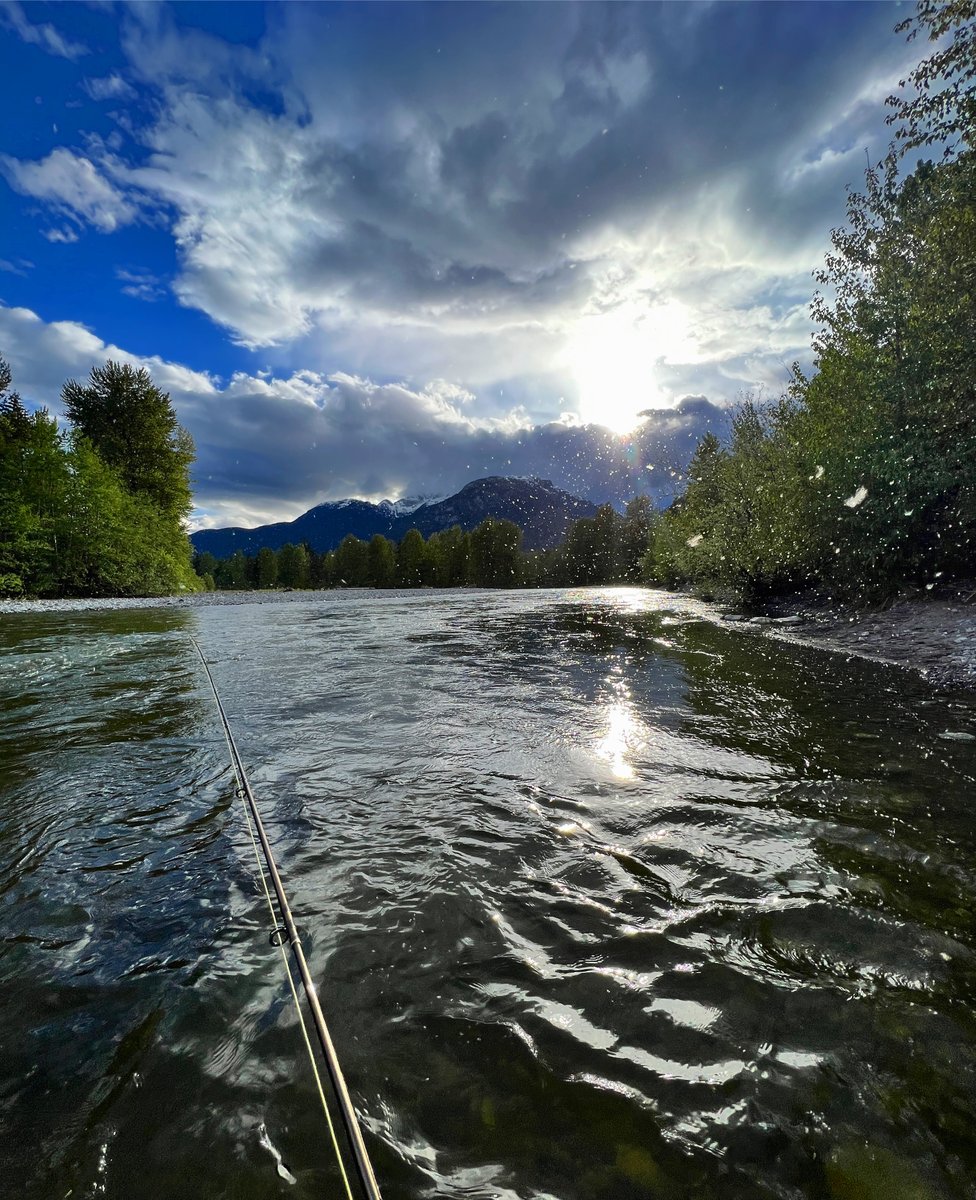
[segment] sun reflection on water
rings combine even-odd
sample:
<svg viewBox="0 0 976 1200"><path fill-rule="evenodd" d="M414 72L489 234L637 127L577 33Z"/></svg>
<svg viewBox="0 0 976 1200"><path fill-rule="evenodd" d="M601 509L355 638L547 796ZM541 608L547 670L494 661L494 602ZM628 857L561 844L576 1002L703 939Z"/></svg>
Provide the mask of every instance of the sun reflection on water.
<svg viewBox="0 0 976 1200"><path fill-rule="evenodd" d="M634 771L627 757L632 752L633 738L636 723L626 704L618 702L609 706L607 713L607 732L598 745L596 753L608 763L612 772L617 778L630 779L634 777Z"/></svg>
<svg viewBox="0 0 976 1200"><path fill-rule="evenodd" d="M619 677L612 677L607 681L611 694L600 708L599 722L603 732L595 748L596 756L606 762L615 777L622 780L634 779L635 773L631 760L638 748L646 745L649 738L649 731L644 721L637 715L626 683Z"/></svg>

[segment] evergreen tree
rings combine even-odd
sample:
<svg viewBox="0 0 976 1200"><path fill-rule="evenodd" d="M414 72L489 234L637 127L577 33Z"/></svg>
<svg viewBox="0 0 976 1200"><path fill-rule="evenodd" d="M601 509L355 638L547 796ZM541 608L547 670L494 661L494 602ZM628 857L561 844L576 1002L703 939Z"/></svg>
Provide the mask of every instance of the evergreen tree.
<svg viewBox="0 0 976 1200"><path fill-rule="evenodd" d="M5 442L14 443L25 440L29 435L29 415L18 393L12 388L12 371L6 360L0 357L0 434Z"/></svg>
<svg viewBox="0 0 976 1200"><path fill-rule="evenodd" d="M571 585L590 585L597 582L597 577L599 555L597 539L597 528L593 518L582 518L571 524L564 547L561 563L561 582Z"/></svg>
<svg viewBox="0 0 976 1200"><path fill-rule="evenodd" d="M283 587L303 589L309 586L310 578L308 554L304 545L297 546L289 543L282 547L278 554L278 583Z"/></svg>
<svg viewBox="0 0 976 1200"><path fill-rule="evenodd" d="M278 579L278 561L277 556L273 550L267 547L262 547L257 554L255 564L255 584L258 589L269 589L276 586Z"/></svg>
<svg viewBox="0 0 976 1200"><path fill-rule="evenodd" d="M396 557L393 543L382 535L375 534L368 545L367 554L367 576L370 586L377 588L390 588L394 586L396 581Z"/></svg>
<svg viewBox="0 0 976 1200"><path fill-rule="evenodd" d="M336 556L335 552L330 551L322 555L319 567L319 575L320 581L319 586L323 588L333 588L337 586L339 582L338 577Z"/></svg>
<svg viewBox="0 0 976 1200"><path fill-rule="evenodd" d="M309 564L309 571L310 587L316 589L321 589L329 585L326 580L324 569L325 554L320 554L308 548Z"/></svg>
<svg viewBox="0 0 976 1200"><path fill-rule="evenodd" d="M5 376L7 385L0 394L0 577L0 590L11 593L50 594L57 587L57 521L67 517L67 492L69 466L55 420L44 410L29 414L16 393L9 391L9 371Z"/></svg>
<svg viewBox="0 0 976 1200"><path fill-rule="evenodd" d="M619 558L619 549L622 520L610 504L604 504L599 507L594 518L595 582L605 584L617 581L617 565Z"/></svg>
<svg viewBox="0 0 976 1200"><path fill-rule="evenodd" d="M522 530L511 521L489 518L482 522L471 534L471 579L476 587L518 587L521 582L521 568L520 549Z"/></svg>
<svg viewBox="0 0 976 1200"><path fill-rule="evenodd" d="M207 551L194 554L192 562L194 571L202 578L207 575L214 576L217 569L217 560L213 554Z"/></svg>
<svg viewBox="0 0 976 1200"><path fill-rule="evenodd" d="M218 563L214 575L218 588L233 590L245 590L249 587L247 559L241 550L237 550L230 558L222 560Z"/></svg>
<svg viewBox="0 0 976 1200"><path fill-rule="evenodd" d="M189 469L194 457L192 439L178 423L168 394L156 387L147 370L109 361L104 367L93 367L87 386L70 379L62 388L62 399L67 417L78 431L89 440L104 462L117 472L127 491L146 495L159 510L177 520L186 519L191 507Z"/></svg>
<svg viewBox="0 0 976 1200"><path fill-rule="evenodd" d="M656 517L651 500L646 496L637 496L627 503L624 519L619 529L617 569L615 573L618 579L629 582L639 582L642 572L642 565L650 545L651 534L655 524Z"/></svg>
<svg viewBox="0 0 976 1200"><path fill-rule="evenodd" d="M431 566L424 540L420 532L415 528L409 530L399 544L396 555L396 586L409 588L422 586L429 581Z"/></svg>
<svg viewBox="0 0 976 1200"><path fill-rule="evenodd" d="M368 549L366 544L352 534L348 534L343 539L335 553L335 586L352 587L365 587L369 585L368 568Z"/></svg>
<svg viewBox="0 0 976 1200"><path fill-rule="evenodd" d="M27 501L23 485L24 467L32 432L31 420L18 394L12 388L11 371L6 361L0 357L0 594L19 594L25 587L24 575L29 572L28 562L35 554L38 544L39 524Z"/></svg>
<svg viewBox="0 0 976 1200"><path fill-rule="evenodd" d="M442 587L454 587L463 586L469 582L470 568L470 535L456 525L446 530L437 532L431 535L426 544L429 561L429 574L432 585Z"/></svg>

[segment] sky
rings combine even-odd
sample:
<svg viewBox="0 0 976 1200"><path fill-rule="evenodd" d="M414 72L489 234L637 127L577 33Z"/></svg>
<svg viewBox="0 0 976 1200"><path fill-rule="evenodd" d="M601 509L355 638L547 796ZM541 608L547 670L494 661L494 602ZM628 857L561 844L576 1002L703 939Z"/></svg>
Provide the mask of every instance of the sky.
<svg viewBox="0 0 976 1200"><path fill-rule="evenodd" d="M727 429L729 407L748 394L780 395L794 360L810 364L812 277L845 213L845 192L888 147L884 101L925 49L892 32L912 7L891 2L378 4L35 4L0 0L0 76L6 83L0 141L0 350L25 401L59 413L62 384L110 358L147 366L197 443L195 528L288 519L324 500L448 494L489 473L542 477L598 503L646 492L666 501L700 435Z"/></svg>

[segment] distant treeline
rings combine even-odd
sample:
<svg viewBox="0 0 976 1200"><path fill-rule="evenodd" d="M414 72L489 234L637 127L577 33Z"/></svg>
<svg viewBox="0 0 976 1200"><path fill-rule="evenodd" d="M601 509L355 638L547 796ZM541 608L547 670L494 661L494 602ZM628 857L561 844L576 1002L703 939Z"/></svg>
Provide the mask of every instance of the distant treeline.
<svg viewBox="0 0 976 1200"><path fill-rule="evenodd" d="M486 519L470 533L456 526L425 538L412 528L398 544L377 533L368 543L348 534L335 550L319 555L306 545L286 545L276 552L265 547L252 557L239 552L220 561L207 551L194 556L194 567L208 588L235 589L371 587L378 588L448 587L525 587L640 582L647 570L645 560L655 516L649 498L634 498L622 517L609 505L602 506L593 517L574 522L563 545L550 551L523 552L521 528L509 520Z"/></svg>
<svg viewBox="0 0 976 1200"><path fill-rule="evenodd" d="M814 339L816 372L807 378L796 366L788 393L774 403L745 403L735 415L728 447L707 435L694 455L686 493L666 514L653 538L653 576L663 583L758 597L812 587L846 599L878 601L908 585L931 588L950 579L976 575L976 5L970 0L923 1L898 31L942 41L940 49L909 76L910 95L888 100L896 138L885 159L867 172L865 192L848 196L848 227L834 232L812 311L821 329ZM929 145L945 148L940 162L920 161L907 175L900 174L905 153Z"/></svg>
<svg viewBox="0 0 976 1200"><path fill-rule="evenodd" d="M147 371L112 362L93 369L87 385L68 380L61 393L69 427L63 430L45 409L29 413L13 387L9 365L0 357L0 596L106 596L151 595L199 589L202 583L191 568L191 550L184 525L191 506L189 468L195 454L191 438L178 424L168 396L154 385Z"/></svg>

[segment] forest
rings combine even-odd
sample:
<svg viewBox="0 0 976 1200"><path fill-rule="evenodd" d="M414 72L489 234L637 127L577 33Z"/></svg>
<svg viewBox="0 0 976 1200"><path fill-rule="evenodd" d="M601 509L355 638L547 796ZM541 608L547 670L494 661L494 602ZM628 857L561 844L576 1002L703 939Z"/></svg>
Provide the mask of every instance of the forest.
<svg viewBox="0 0 976 1200"><path fill-rule="evenodd" d="M157 388L146 370L112 362L93 368L87 385L69 379L60 396L68 423L63 430L45 408L30 413L15 390L7 362L0 357L0 596L140 596L199 590L203 585L191 566L191 551L185 524L191 508L190 466L195 455L191 438L178 424L169 396Z"/></svg>
<svg viewBox="0 0 976 1200"><path fill-rule="evenodd" d="M398 544L377 533L368 543L349 533L335 550L319 555L306 545L286 545L276 552L264 547L255 557L238 553L220 561L207 551L194 556L194 566L207 588L233 589L366 587L381 588L446 587L529 587L642 582L646 572L646 556L656 515L647 496L633 499L622 516L608 504L600 507L595 516L574 522L564 543L555 550L528 552L521 549L522 530L510 520L487 519L470 532L456 526L425 538L417 529L410 529Z"/></svg>
<svg viewBox="0 0 976 1200"><path fill-rule="evenodd" d="M707 434L688 467L685 491L660 515L640 496L621 515L608 505L573 526L563 546L543 553L522 553L518 526L490 519L469 533L455 527L425 539L413 529L396 545L380 535L365 544L350 534L335 551L320 556L301 545L218 561L208 553L192 557L184 526L191 504L192 441L146 371L114 363L92 369L89 383L67 382L61 395L68 424L63 431L44 409L30 414L12 387L10 370L0 358L0 595L146 595L202 588L531 586L645 582L749 601L813 590L828 600L881 603L906 588L927 589L976 574L976 8L975 0L922 0L896 31L934 46L888 101L892 141L885 158L867 169L863 191L849 193L846 226L834 230L811 309L816 327L810 373L795 365L782 397L744 400L734 409L727 444Z"/></svg>

